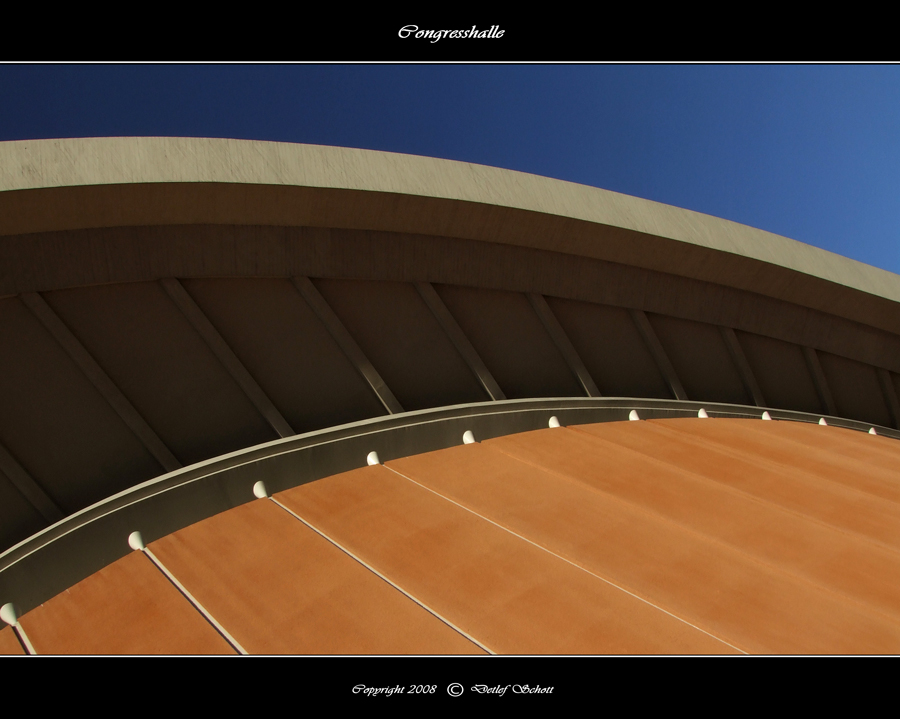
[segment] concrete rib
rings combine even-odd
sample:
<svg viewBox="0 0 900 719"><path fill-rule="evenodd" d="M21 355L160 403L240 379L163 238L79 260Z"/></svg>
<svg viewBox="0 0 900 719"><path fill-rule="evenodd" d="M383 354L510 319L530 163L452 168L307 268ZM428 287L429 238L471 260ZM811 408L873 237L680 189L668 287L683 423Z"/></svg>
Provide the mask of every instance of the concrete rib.
<svg viewBox="0 0 900 719"><path fill-rule="evenodd" d="M894 386L889 373L886 369L881 368L877 368L877 373L880 387L893 424L894 428L900 429L900 406Z"/></svg>
<svg viewBox="0 0 900 719"><path fill-rule="evenodd" d="M260 387L195 302L176 278L164 278L161 282L167 293L255 407L281 438L293 436L295 432Z"/></svg>
<svg viewBox="0 0 900 719"><path fill-rule="evenodd" d="M729 327L720 327L720 332L738 371L745 388L755 405L759 407L766 407L766 401L739 341L733 329Z"/></svg>
<svg viewBox="0 0 900 719"><path fill-rule="evenodd" d="M803 349L804 356L820 401L826 414L836 416L838 412L829 386L817 354L815 349L804 346Z"/></svg>
<svg viewBox="0 0 900 719"><path fill-rule="evenodd" d="M58 342L113 409L166 471L170 472L179 469L182 465L121 391L40 295L36 293L26 293L22 295L23 301L37 318Z"/></svg>
<svg viewBox="0 0 900 719"><path fill-rule="evenodd" d="M444 331L491 399L496 401L507 399L464 332L430 283L426 282L416 282L416 289L442 327Z"/></svg>
<svg viewBox="0 0 900 719"><path fill-rule="evenodd" d="M658 368L674 397L679 400L687 400L687 395L670 360L645 314L642 310L630 309L630 314L635 324L652 356Z"/></svg>
<svg viewBox="0 0 900 719"><path fill-rule="evenodd" d="M0 470L12 483L23 496L41 515L50 525L65 517L63 512L42 488L1 444L0 447Z"/></svg>
<svg viewBox="0 0 900 719"><path fill-rule="evenodd" d="M310 280L306 277L292 277L292 282L325 326L328 331L357 370L369 385L389 414L403 413L403 408L352 336Z"/></svg>
<svg viewBox="0 0 900 719"><path fill-rule="evenodd" d="M588 397L599 397L601 394L589 372L544 297L536 293L527 293L528 299L552 340L585 392Z"/></svg>

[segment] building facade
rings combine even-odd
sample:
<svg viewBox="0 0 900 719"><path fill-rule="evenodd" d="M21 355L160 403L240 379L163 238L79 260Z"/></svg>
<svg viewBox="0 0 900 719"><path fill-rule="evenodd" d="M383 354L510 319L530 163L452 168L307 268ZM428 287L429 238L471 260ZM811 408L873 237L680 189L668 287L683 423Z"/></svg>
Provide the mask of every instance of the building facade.
<svg viewBox="0 0 900 719"><path fill-rule="evenodd" d="M399 473L402 458L477 444L561 424L563 428L629 419L774 418L835 429L819 452L878 436L878 451L858 450L889 474L900 413L900 277L776 235L700 214L589 187L472 164L351 149L228 140L168 138L108 138L1 143L0 148L0 536L0 603L11 602L22 622L66 590L119 562L136 562L125 539L136 529L146 548L230 510L250 511L256 482L264 499L346 471ZM558 645L549 629L541 644L493 642L489 622L470 632L333 536L332 544L431 614L422 619L410 605L395 610L437 643L361 644L358 651L509 651L521 653L627 651L629 644ZM688 621L678 620L671 651L782 650L725 630L679 639ZM865 522L892 524L893 498L870 508L871 490L854 486L847 506L864 503ZM569 450L552 445L527 461L552 473L569 451L596 452L570 438ZM231 650L242 643L226 629L180 651ZM178 551L158 545L159 563L177 580ZM262 644L255 651L323 651L317 646ZM789 454L772 459L801 472L812 461ZM617 591L628 585L595 567L591 574ZM667 604L646 588L633 592L650 608ZM849 651L823 640L809 651ZM327 513L306 524L317 530L336 516ZM654 653L666 648L638 641L633 650ZM884 535L856 528L870 541L892 543ZM309 507L282 500L281 515ZM883 591L872 612L892 606ZM679 473L699 473L670 456ZM810 437L793 434L793 452ZM591 562L572 558L581 573Z"/></svg>

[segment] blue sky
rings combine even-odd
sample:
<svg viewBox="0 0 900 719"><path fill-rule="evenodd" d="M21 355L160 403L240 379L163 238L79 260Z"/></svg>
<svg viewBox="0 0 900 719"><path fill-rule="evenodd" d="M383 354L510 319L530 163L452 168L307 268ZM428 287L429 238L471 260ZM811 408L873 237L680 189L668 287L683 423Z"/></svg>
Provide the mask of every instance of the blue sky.
<svg viewBox="0 0 900 719"><path fill-rule="evenodd" d="M900 66L862 65L437 65L300 65L0 65L0 140L115 135L212 136L349 146L433 156L503 167L601 187L711 214L791 237L900 274Z"/></svg>

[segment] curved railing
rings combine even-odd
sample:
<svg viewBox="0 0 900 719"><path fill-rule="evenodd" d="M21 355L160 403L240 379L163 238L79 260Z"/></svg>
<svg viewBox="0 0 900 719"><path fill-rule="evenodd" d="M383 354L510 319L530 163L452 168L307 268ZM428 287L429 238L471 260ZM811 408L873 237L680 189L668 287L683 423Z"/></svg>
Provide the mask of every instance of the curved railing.
<svg viewBox="0 0 900 719"><path fill-rule="evenodd" d="M130 552L126 539L132 531L138 530L148 543L201 520L253 500L253 485L261 479L272 493L366 465L367 455L374 450L383 461L463 444L463 433L471 432L476 441L548 427L552 416L563 426L625 420L630 417L644 419L697 416L701 409L710 417L760 418L763 409L751 406L671 400L623 398L548 398L486 402L415 411L365 420L261 444L183 468L138 485L69 516L0 554L0 603L13 602L20 613L24 613ZM771 419L817 423L820 415L768 408ZM828 416L827 424L866 432L874 429L869 424ZM875 426L875 433L900 439L900 430Z"/></svg>

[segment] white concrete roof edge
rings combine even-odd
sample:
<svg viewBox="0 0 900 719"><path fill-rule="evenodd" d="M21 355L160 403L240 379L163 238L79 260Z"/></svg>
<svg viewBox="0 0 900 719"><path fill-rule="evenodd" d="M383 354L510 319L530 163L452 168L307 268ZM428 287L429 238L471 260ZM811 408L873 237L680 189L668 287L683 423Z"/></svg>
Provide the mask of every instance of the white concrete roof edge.
<svg viewBox="0 0 900 719"><path fill-rule="evenodd" d="M632 230L771 263L900 302L900 276L785 237L712 216L606 190L526 173L463 162L372 150L250 140L166 137L111 137L0 142L0 192L40 188L113 184L198 182L301 186L361 190L467 201L533 211Z"/></svg>

